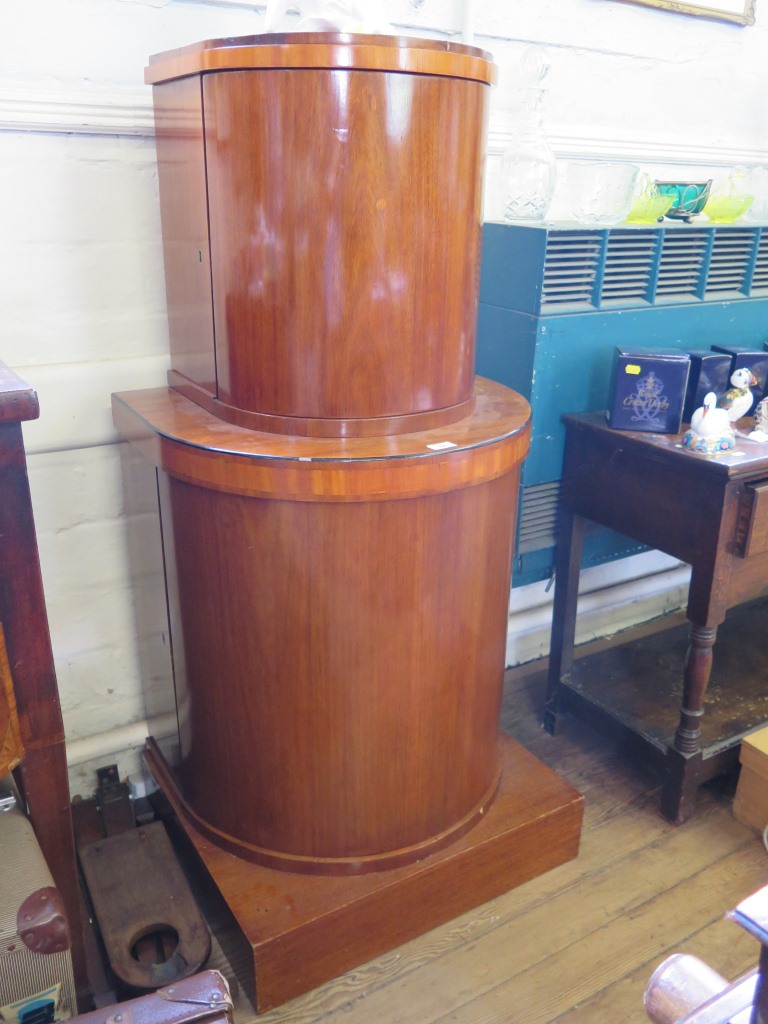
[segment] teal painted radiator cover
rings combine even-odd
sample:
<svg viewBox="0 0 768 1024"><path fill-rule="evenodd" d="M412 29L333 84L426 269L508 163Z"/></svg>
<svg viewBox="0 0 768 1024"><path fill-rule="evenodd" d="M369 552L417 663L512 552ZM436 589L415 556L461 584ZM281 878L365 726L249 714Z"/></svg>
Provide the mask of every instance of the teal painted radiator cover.
<svg viewBox="0 0 768 1024"><path fill-rule="evenodd" d="M478 315L477 372L512 387L531 401L533 426L531 449L523 469L513 585L518 586L551 577L552 571L564 437L561 417L564 413L608 408L616 345L687 350L726 344L761 350L768 335L768 226L748 224L721 225L664 223L656 225L624 225L603 229L554 224L538 226L489 223L484 226ZM644 550L633 541L604 530L596 530L586 538L584 565L593 565Z"/></svg>

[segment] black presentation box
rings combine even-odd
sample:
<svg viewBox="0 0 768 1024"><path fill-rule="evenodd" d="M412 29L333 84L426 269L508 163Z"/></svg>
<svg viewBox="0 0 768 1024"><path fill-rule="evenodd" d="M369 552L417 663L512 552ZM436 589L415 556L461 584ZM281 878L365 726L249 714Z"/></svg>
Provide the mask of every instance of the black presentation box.
<svg viewBox="0 0 768 1024"><path fill-rule="evenodd" d="M613 394L608 414L609 427L620 429L664 433L676 433L680 431L690 365L689 354L676 350L645 349L616 347Z"/></svg>

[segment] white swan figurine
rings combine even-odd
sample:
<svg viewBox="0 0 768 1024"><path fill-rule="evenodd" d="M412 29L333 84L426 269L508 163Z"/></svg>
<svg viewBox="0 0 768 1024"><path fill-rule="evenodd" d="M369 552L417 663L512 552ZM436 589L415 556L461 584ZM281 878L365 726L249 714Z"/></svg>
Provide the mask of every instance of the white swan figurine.
<svg viewBox="0 0 768 1024"><path fill-rule="evenodd" d="M681 442L683 446L694 451L711 454L732 450L735 446L735 433L728 410L717 407L717 395L710 391L704 398L702 407L695 410L691 418L690 428L683 437Z"/></svg>

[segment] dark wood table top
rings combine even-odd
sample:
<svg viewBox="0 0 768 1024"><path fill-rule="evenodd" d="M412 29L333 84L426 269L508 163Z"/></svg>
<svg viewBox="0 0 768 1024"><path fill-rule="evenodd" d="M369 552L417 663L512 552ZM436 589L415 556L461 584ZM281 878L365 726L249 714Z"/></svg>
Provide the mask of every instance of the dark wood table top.
<svg viewBox="0 0 768 1024"><path fill-rule="evenodd" d="M764 592L768 578L768 552L763 545L755 547L747 559L745 543L753 508L752 493L756 484L768 480L768 445L739 436L734 450L714 457L681 447L681 436L616 430L608 426L602 413L565 415L567 438L561 494L564 506L576 514L616 530L632 538L680 559L694 567L688 609L691 620L712 625L722 620L726 608ZM751 427L748 419L739 422L742 433Z"/></svg>
<svg viewBox="0 0 768 1024"><path fill-rule="evenodd" d="M0 423L18 422L35 419L39 416L39 405L36 392L12 370L5 364L0 361Z"/></svg>
<svg viewBox="0 0 768 1024"><path fill-rule="evenodd" d="M604 411L575 414L568 414L563 417L569 431L582 431L592 433L596 439L602 439L600 443L610 443L614 448L639 453L645 457L673 460L677 471L701 473L719 477L741 476L747 474L763 475L768 469L768 442L755 442L746 436L753 426L750 418L741 419L737 425L736 447L729 452L712 455L692 451L682 446L681 440L685 431L675 434L665 434L642 431L617 430L608 426Z"/></svg>

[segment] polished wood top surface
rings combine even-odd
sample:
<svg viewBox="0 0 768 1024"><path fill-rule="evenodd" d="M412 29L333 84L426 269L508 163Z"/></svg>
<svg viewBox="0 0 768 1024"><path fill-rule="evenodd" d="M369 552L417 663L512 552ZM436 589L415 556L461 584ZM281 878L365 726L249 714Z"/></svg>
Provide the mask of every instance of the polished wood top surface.
<svg viewBox="0 0 768 1024"><path fill-rule="evenodd" d="M529 425L530 407L522 396L499 383L478 377L475 386L475 409L471 415L460 421L427 431L404 434L346 438L328 438L275 434L246 429L222 421L172 389L161 388L119 393L114 396L115 405L128 407L154 430L169 439L206 450L212 450L246 458L299 461L305 460L339 462L422 458L435 459L441 451L474 448L522 434Z"/></svg>
<svg viewBox="0 0 768 1024"><path fill-rule="evenodd" d="M348 69L412 73L465 78L491 84L496 81L496 68L489 53L478 48L437 40L381 35L331 33L266 34L208 40L151 56L149 65L145 70L145 83L154 85L177 78L200 73L244 69L289 68Z"/></svg>
<svg viewBox="0 0 768 1024"><path fill-rule="evenodd" d="M8 423L25 421L39 418L39 405L36 392L4 363L0 362L0 423Z"/></svg>
<svg viewBox="0 0 768 1024"><path fill-rule="evenodd" d="M223 422L172 389L152 389L113 395L113 420L122 437L136 444L148 458L175 478L230 493L325 501L387 500L458 488L498 477L518 466L527 453L530 439L530 406L520 395L493 381L477 378L475 411L460 422L418 433L355 438L325 438L281 435L253 431Z"/></svg>
<svg viewBox="0 0 768 1024"><path fill-rule="evenodd" d="M753 427L752 419L746 418L738 422L736 446L733 450L714 455L695 452L682 446L681 439L686 431L676 434L665 434L642 431L617 430L608 426L603 411L580 414L568 414L562 418L570 430L587 431L597 435L603 435L606 442L611 442L616 446L652 457L675 459L680 471L689 471L727 478L749 474L759 475L768 472L768 443L751 441L746 435Z"/></svg>

